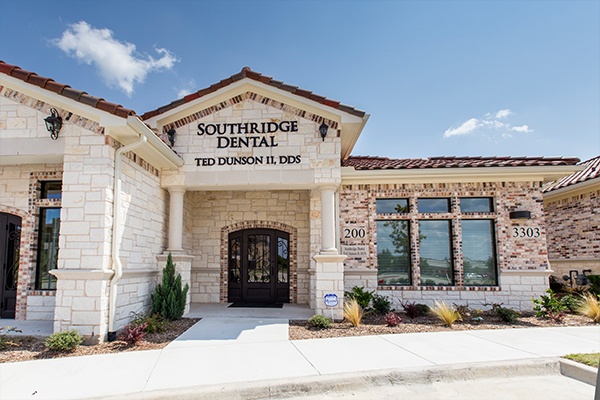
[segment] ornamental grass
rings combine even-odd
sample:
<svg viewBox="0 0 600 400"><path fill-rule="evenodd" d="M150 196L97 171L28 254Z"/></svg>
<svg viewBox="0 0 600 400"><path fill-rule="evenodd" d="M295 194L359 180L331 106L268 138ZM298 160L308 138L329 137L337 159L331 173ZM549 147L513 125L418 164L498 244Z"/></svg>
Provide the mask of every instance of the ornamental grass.
<svg viewBox="0 0 600 400"><path fill-rule="evenodd" d="M348 321L355 327L359 326L363 316L363 310L358 303L356 299L351 299L344 302L343 312L344 318Z"/></svg>
<svg viewBox="0 0 600 400"><path fill-rule="evenodd" d="M445 325L451 328L454 322L460 318L460 315L457 310L452 307L447 305L444 301L435 301L434 305L431 309L431 312L435 314Z"/></svg>
<svg viewBox="0 0 600 400"><path fill-rule="evenodd" d="M600 321L600 305L598 296L592 293L586 293L582 298L577 306L576 311L580 314L591 318L594 322L599 323Z"/></svg>

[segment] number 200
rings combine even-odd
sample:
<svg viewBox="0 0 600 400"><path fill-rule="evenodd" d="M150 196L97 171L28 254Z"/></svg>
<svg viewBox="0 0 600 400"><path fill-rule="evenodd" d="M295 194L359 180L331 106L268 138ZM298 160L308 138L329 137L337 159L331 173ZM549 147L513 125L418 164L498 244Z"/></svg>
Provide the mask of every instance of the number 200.
<svg viewBox="0 0 600 400"><path fill-rule="evenodd" d="M344 231L344 238L348 239L351 238L364 238L366 234L365 229L361 228L358 229L354 228L353 229L345 228Z"/></svg>
<svg viewBox="0 0 600 400"><path fill-rule="evenodd" d="M533 228L529 227L528 228L520 227L513 227L513 232L512 237L516 237L523 238L525 237L530 238L535 238L540 237L541 233L540 232L540 228L538 227Z"/></svg>

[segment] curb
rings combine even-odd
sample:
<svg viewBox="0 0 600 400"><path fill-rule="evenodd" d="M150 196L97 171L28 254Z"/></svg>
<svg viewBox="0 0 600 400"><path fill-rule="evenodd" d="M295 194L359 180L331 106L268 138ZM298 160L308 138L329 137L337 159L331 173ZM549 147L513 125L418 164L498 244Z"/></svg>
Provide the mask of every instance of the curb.
<svg viewBox="0 0 600 400"><path fill-rule="evenodd" d="M557 375L561 374L559 358L532 359L436 366L426 368L394 369L356 372L330 375L319 375L263 381L196 386L192 387L164 389L147 392L140 392L125 395L105 396L101 399L142 399L146 400L163 399L184 399L255 400L269 398L283 398L297 396L304 396L349 391L369 386L406 385L425 384L439 382L465 381L490 378L504 378L530 376Z"/></svg>
<svg viewBox="0 0 600 400"><path fill-rule="evenodd" d="M564 376L571 378L590 385L595 386L598 378L598 371L596 368L589 366L567 359L562 359L562 357L559 361L560 365L560 373Z"/></svg>

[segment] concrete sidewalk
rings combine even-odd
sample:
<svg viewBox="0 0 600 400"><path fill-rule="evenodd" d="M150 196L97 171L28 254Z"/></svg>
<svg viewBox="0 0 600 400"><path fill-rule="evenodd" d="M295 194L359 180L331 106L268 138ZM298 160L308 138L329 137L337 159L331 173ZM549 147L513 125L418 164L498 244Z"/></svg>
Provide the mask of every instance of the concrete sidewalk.
<svg viewBox="0 0 600 400"><path fill-rule="evenodd" d="M203 393L209 396L227 392L228 387L250 386L256 390L271 386L275 383L306 384L346 376L351 380L357 377L376 375L385 370L384 375L425 372L425 376L432 376L433 372L453 370L461 376L469 376L469 371L484 371L488 374L513 372L525 373L526 368L540 369L539 365L557 364L555 359L547 359L571 353L600 351L600 326L582 327L537 328L404 334L291 341L287 339L287 318L236 318L206 317L163 350L146 351L0 364L0 399L76 399L109 397L122 398L177 398L179 393L186 399Z"/></svg>

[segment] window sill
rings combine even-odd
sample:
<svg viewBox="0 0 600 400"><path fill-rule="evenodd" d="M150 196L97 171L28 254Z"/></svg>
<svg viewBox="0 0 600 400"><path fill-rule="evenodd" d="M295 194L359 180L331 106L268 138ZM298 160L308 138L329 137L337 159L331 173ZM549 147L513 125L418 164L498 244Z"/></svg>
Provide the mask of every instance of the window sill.
<svg viewBox="0 0 600 400"><path fill-rule="evenodd" d="M497 286L377 286L377 290L389 290L412 291L501 291L501 287Z"/></svg>
<svg viewBox="0 0 600 400"><path fill-rule="evenodd" d="M52 290L47 289L43 290L29 290L27 293L28 296L56 296L56 290L54 289Z"/></svg>

